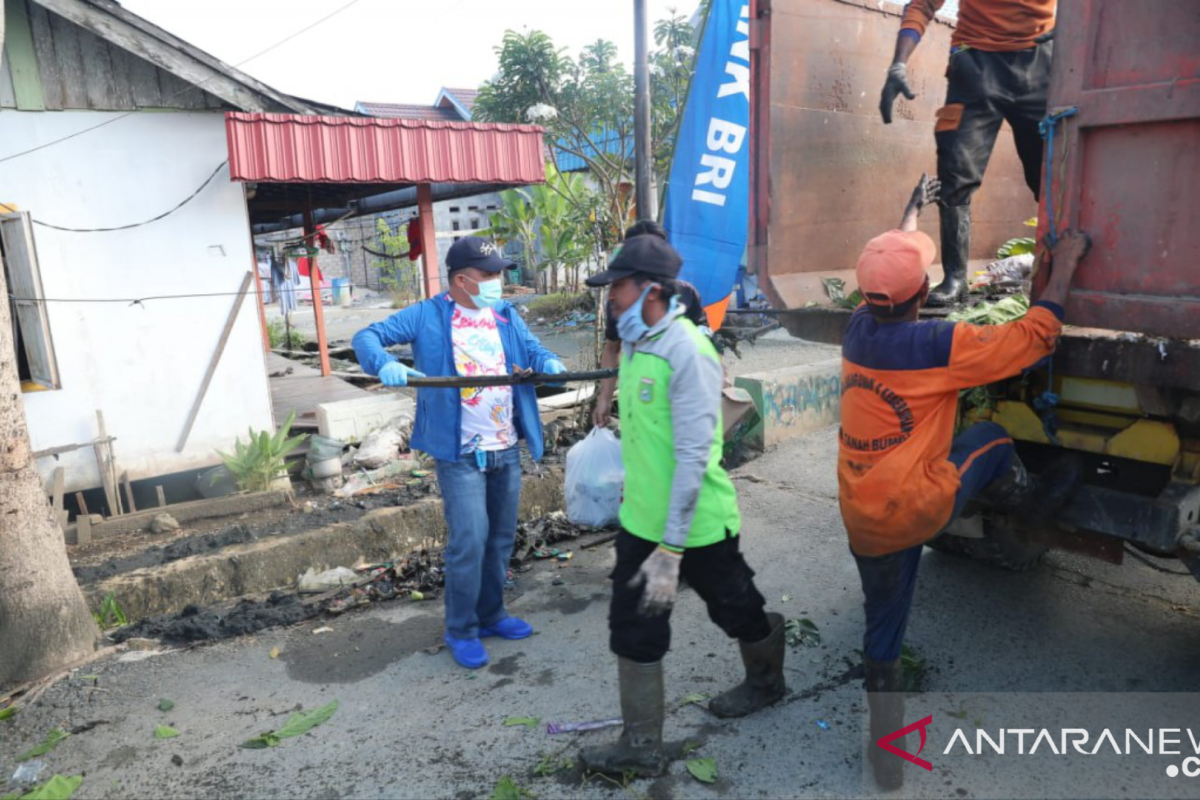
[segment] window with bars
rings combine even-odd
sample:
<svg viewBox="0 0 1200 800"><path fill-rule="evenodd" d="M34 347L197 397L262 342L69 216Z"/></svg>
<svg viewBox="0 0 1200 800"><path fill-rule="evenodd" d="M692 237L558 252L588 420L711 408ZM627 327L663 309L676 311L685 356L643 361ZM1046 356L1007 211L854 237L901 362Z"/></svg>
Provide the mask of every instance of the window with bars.
<svg viewBox="0 0 1200 800"><path fill-rule="evenodd" d="M0 214L0 257L8 290L14 342L17 357L19 378L23 384L35 384L41 388L54 389L61 388L49 323L33 232L32 220L28 212Z"/></svg>

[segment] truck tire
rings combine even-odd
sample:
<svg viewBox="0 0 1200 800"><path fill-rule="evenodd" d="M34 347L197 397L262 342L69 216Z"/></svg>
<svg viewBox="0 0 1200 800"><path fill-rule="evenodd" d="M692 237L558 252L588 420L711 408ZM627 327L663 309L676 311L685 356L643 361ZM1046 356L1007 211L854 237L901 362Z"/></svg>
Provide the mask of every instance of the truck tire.
<svg viewBox="0 0 1200 800"><path fill-rule="evenodd" d="M1048 546L1025 542L1012 527L1003 526L992 520L986 520L984 524L984 538L970 538L945 534L925 543L930 549L964 557L994 565L1013 572L1022 572L1035 567L1049 550Z"/></svg>

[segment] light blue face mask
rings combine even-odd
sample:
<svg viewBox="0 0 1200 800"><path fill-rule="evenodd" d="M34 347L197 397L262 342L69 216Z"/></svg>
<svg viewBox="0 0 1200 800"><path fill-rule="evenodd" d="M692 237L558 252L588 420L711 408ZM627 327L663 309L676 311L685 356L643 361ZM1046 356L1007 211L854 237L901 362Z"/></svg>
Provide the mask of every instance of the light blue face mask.
<svg viewBox="0 0 1200 800"><path fill-rule="evenodd" d="M471 295L471 299L478 308L491 308L497 305L502 298L502 282L500 278L484 281L477 281L470 279L475 282L478 290L477 294Z"/></svg>
<svg viewBox="0 0 1200 800"><path fill-rule="evenodd" d="M648 283L645 287L636 301L623 313L617 318L617 332L621 339L627 342L634 343L639 341L649 332L649 327L643 319L643 304L650 290L658 284Z"/></svg>

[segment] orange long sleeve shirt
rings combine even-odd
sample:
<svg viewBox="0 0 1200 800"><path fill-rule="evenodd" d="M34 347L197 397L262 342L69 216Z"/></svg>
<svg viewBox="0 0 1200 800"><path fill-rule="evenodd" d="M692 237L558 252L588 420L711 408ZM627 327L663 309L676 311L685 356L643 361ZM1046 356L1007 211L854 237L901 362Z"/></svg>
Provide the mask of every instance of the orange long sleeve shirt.
<svg viewBox="0 0 1200 800"><path fill-rule="evenodd" d="M1013 51L1033 47L1036 38L1054 27L1057 0L960 0L958 18L951 42L953 47L968 47L986 51ZM944 4L944 0L912 0L905 8L901 28L915 31L918 35L924 35L927 26Z"/></svg>
<svg viewBox="0 0 1200 800"><path fill-rule="evenodd" d="M984 326L937 321L879 324L864 305L852 315L843 340L841 419L838 471L840 508L852 551L862 556L879 556L916 546L934 537L949 521L960 482L958 468L949 459L960 390L982 385L1018 374L1053 352L1061 327L1062 308L1052 303L1037 303L1023 319L1002 325Z"/></svg>

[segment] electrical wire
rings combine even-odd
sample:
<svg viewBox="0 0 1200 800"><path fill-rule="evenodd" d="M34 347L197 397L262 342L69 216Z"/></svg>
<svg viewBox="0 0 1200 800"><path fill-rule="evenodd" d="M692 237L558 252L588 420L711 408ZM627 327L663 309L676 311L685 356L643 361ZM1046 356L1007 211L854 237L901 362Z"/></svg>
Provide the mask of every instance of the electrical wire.
<svg viewBox="0 0 1200 800"><path fill-rule="evenodd" d="M223 160L213 171L200 186L195 189L191 194L170 209L144 221L118 226L91 228L73 228L45 222L36 218L31 221L36 225L60 231L75 233L95 233L119 231L132 229L153 223L165 218L182 208L198 196L212 181L222 169L228 164L228 160Z"/></svg>
<svg viewBox="0 0 1200 800"><path fill-rule="evenodd" d="M119 121L139 112L142 109L135 109L79 131L16 153L0 158L0 164L22 157L70 140ZM232 68L236 69L288 42L357 4L360 0L348 0L350 1L313 23L295 32L276 43L233 65ZM185 87L167 97L163 104L185 93L202 87L222 73L214 71L214 74L203 80Z"/></svg>
<svg viewBox="0 0 1200 800"><path fill-rule="evenodd" d="M215 292L211 293L194 293L159 295L131 298L54 298L20 297L10 293L8 297L11 302L34 303L94 303L98 304L113 303L132 305L139 305L147 301L240 296L241 292ZM366 284L350 283L349 287L379 292L383 289L383 285L373 286ZM298 288L307 288L309 284L305 283Z"/></svg>

